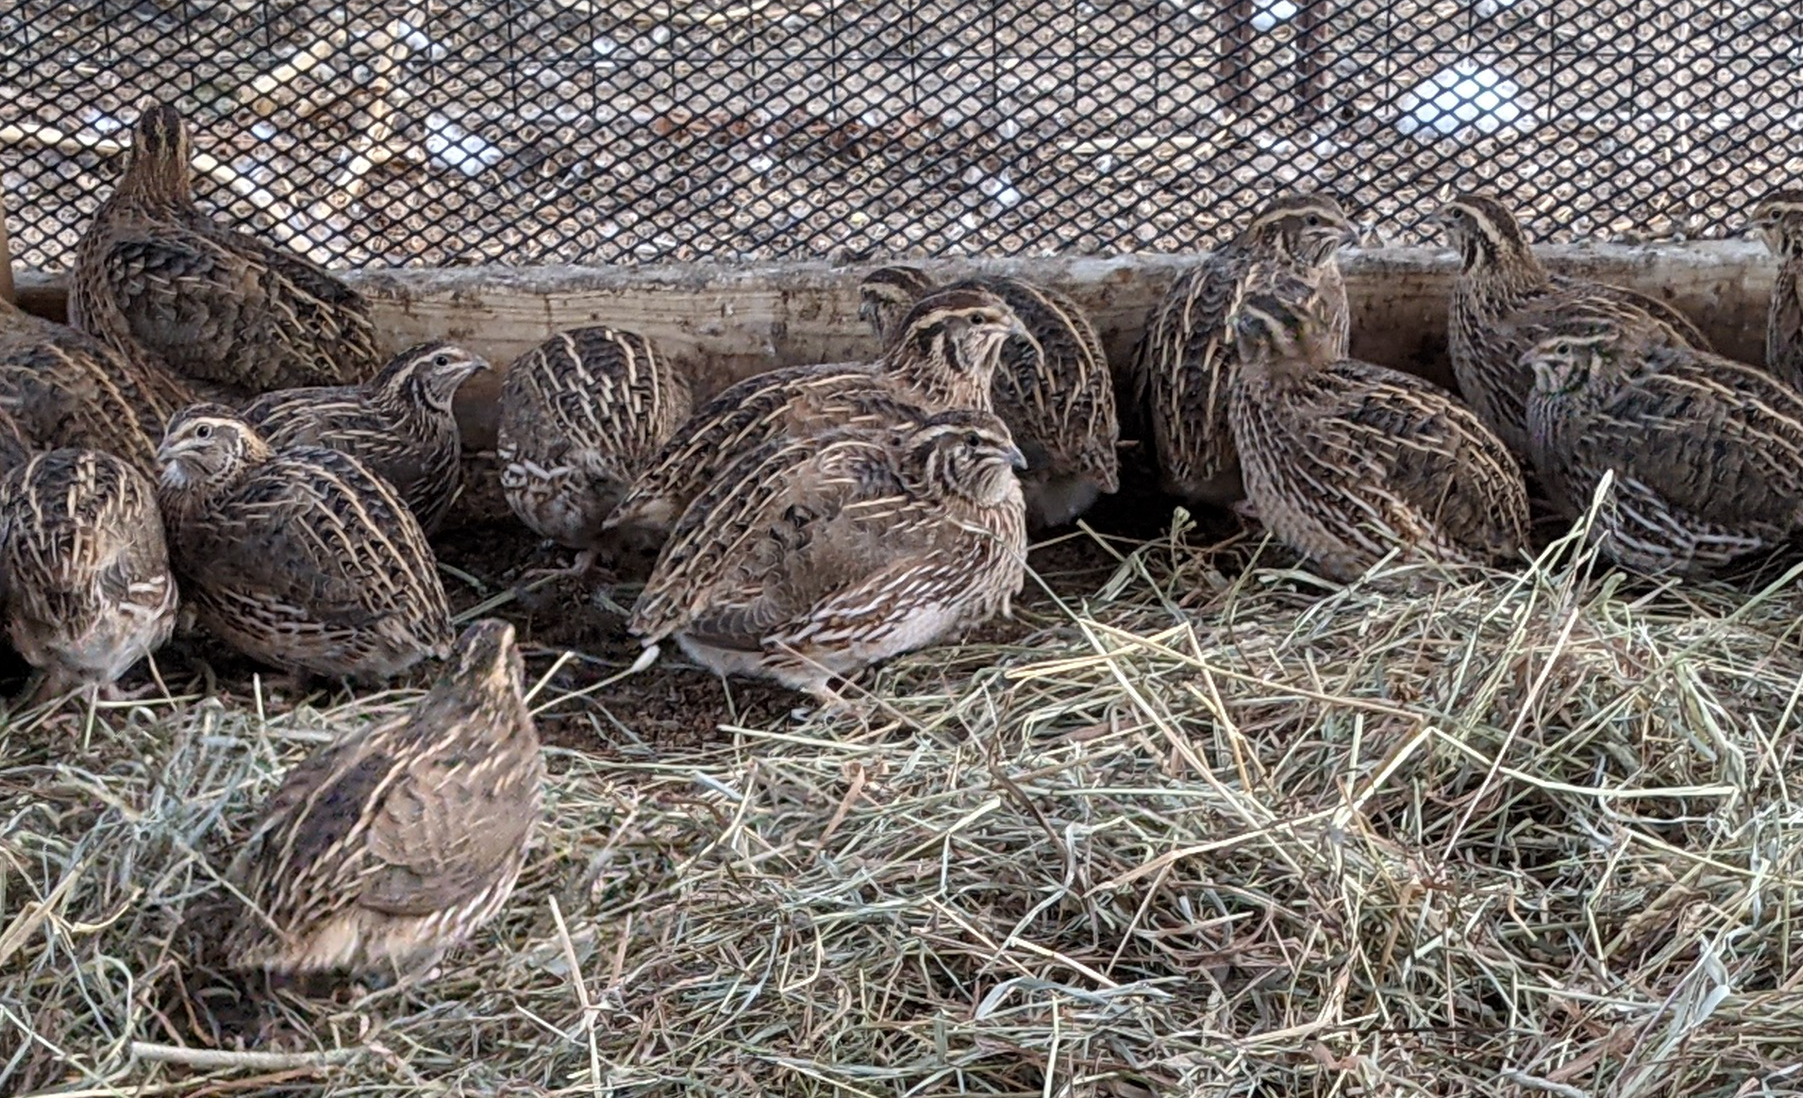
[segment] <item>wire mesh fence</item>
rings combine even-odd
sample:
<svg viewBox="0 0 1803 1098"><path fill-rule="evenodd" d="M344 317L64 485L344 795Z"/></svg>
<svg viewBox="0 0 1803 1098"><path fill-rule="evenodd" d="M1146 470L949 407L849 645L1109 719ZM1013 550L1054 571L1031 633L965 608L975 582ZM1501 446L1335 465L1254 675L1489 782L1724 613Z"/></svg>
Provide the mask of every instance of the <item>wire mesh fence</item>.
<svg viewBox="0 0 1803 1098"><path fill-rule="evenodd" d="M84 223L123 165L117 152L145 95L175 100L195 121L201 201L253 221L269 234L336 266L590 262L1179 250L1200 247L1280 185L1326 187L1393 240L1417 239L1417 218L1449 189L1486 185L1510 195L1539 239L1718 235L1733 232L1754 196L1803 175L1803 18L1789 0L1275 0L992 2L853 0L482 0L468 4L310 0L107 0L89 4L15 0L0 18L0 160L17 257L27 268L64 269Z"/></svg>

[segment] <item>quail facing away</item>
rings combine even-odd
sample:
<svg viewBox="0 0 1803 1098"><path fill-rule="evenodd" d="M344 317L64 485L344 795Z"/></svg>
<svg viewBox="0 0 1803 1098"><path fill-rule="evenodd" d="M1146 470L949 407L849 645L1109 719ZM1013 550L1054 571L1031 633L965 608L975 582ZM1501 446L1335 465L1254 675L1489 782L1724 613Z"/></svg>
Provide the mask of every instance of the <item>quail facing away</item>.
<svg viewBox="0 0 1803 1098"><path fill-rule="evenodd" d="M902 333L875 363L810 366L774 370L739 381L705 403L675 432L609 519L608 528L636 530L641 538L657 541L667 535L688 505L733 461L772 439L834 427L872 426L901 421L948 408L989 409L992 381L1004 341L1020 330L1017 318L1001 299L982 289L947 289L922 297L902 320Z"/></svg>
<svg viewBox="0 0 1803 1098"><path fill-rule="evenodd" d="M1007 276L959 280L946 288L984 290L996 295L1014 312L1024 329L1005 340L991 390L993 410L1004 421L1029 464L1022 478L1030 525L1043 528L1067 524L1089 509L1100 495L1119 490L1118 428L1113 381L1101 341L1092 323L1075 302L1057 291ZM861 315L885 346L901 336L903 321L917 301L939 288L922 270L898 264L873 271L860 283Z"/></svg>
<svg viewBox="0 0 1803 1098"><path fill-rule="evenodd" d="M1239 234L1178 278L1153 313L1136 352L1133 378L1151 433L1165 492L1191 503L1227 507L1243 497L1244 490L1228 414L1228 394L1239 364L1229 317L1245 290L1253 264L1293 270L1317 286L1335 358L1347 354L1350 323L1343 280L1336 260L1339 249L1357 242L1360 233L1336 200L1324 194L1292 193L1273 198Z"/></svg>
<svg viewBox="0 0 1803 1098"><path fill-rule="evenodd" d="M374 378L360 386L296 389L269 393L248 404L242 415L276 451L296 446L322 446L354 455L396 489L428 534L439 526L461 486L461 440L451 404L457 389L471 376L490 367L483 359L446 342L429 342L410 347L396 355Z"/></svg>
<svg viewBox="0 0 1803 1098"><path fill-rule="evenodd" d="M1532 459L1556 501L1569 515L1588 509L1605 470L1614 473L1613 491L1600 508L1590 535L1600 550L1622 566L1644 574L1706 575L1779 546L1803 528L1803 395L1766 372L1711 353L1665 343L1655 324L1626 322L1610 314L1578 314L1550 328L1523 354L1521 368L1535 379L1528 406Z"/></svg>
<svg viewBox="0 0 1803 1098"><path fill-rule="evenodd" d="M649 648L672 636L691 658L722 675L761 676L837 703L830 681L888 657L933 643L955 628L1005 613L1024 579L1025 510L1016 471L1024 462L1003 424L987 411L948 410L909 424L778 437L739 459L687 508L634 609L629 629Z"/></svg>
<svg viewBox="0 0 1803 1098"><path fill-rule="evenodd" d="M1766 340L1766 366L1771 373L1795 387L1803 387L1803 190L1785 190L1771 193L1756 206L1753 222L1759 229L1770 251L1780 262L1769 307Z"/></svg>
<svg viewBox="0 0 1803 1098"><path fill-rule="evenodd" d="M435 685L403 718L348 733L293 768L264 807L233 872L249 903L226 938L232 964L287 975L325 971L411 975L427 969L497 914L515 887L541 806L543 771L539 740L523 697L522 664L511 624L486 618L464 631Z"/></svg>
<svg viewBox="0 0 1803 1098"><path fill-rule="evenodd" d="M570 574L580 574L591 566L603 541L603 525L634 481L691 410L691 392L687 382L643 335L598 325L559 333L515 361L504 375L497 452L502 465L501 482L510 510L539 535L580 552Z"/></svg>
<svg viewBox="0 0 1803 1098"><path fill-rule="evenodd" d="M1250 508L1271 532L1335 579L1352 580L1399 546L1404 557L1457 565L1484 565L1512 557L1527 543L1528 503L1521 471L1504 445L1449 393L1414 375L1344 357L1319 294L1306 283L1283 274L1257 284L1237 305L1233 317L1239 366L1230 389L1230 418L1240 454Z"/></svg>
<svg viewBox="0 0 1803 1098"><path fill-rule="evenodd" d="M296 673L376 682L399 674L427 656L443 657L452 639L445 592L420 525L392 488L354 456L321 447L297 447L275 452L252 426L227 407L202 404L185 410L172 419L158 454L163 466L159 494L177 577L201 624L247 656Z"/></svg>
<svg viewBox="0 0 1803 1098"><path fill-rule="evenodd" d="M36 696L46 699L78 685L111 695L113 685L129 669L164 644L172 633L178 597L152 483L124 459L98 451L65 448L35 454L0 479L0 584L8 633L21 656L45 674Z"/></svg>
<svg viewBox="0 0 1803 1098"><path fill-rule="evenodd" d="M125 172L113 194L102 205L77 247L69 303L71 322L136 358L164 363L183 376L216 385L235 398L282 388L353 383L373 373L380 363L365 302L356 292L309 260L234 229L199 209L192 194L190 135L185 121L175 107L149 100L140 111Z"/></svg>
<svg viewBox="0 0 1803 1098"><path fill-rule="evenodd" d="M155 449L169 415L194 399L183 383L158 364L134 361L86 333L27 314L0 299L0 402L30 446L40 449L84 448L117 454L148 479L156 477Z"/></svg>
<svg viewBox="0 0 1803 1098"><path fill-rule="evenodd" d="M1630 321L1652 321L1663 341L1709 349L1704 337L1687 318L1670 306L1630 290L1549 273L1533 253L1513 214L1493 197L1467 193L1446 204L1430 218L1442 227L1451 246L1461 253L1462 267L1454 287L1449 316L1449 351L1453 373L1463 397L1484 422L1518 454L1527 454L1526 399L1534 378L1520 366L1522 353L1539 341L1547 326L1572 313L1606 311Z"/></svg>

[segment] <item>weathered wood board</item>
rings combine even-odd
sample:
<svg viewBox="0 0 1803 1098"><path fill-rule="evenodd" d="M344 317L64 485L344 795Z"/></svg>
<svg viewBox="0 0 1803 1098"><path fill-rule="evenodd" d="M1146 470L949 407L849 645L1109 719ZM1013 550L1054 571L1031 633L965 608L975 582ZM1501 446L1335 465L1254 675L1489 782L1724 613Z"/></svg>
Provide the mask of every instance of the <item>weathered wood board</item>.
<svg viewBox="0 0 1803 1098"><path fill-rule="evenodd" d="M363 271L346 276L372 297L380 334L393 349L427 337L456 339L502 365L555 330L604 322L646 333L692 373L699 392L708 394L743 376L776 366L867 358L875 353L875 341L857 316L856 282L869 265L836 267L821 262L772 265L703 265L612 269L569 267ZM1671 302L1693 317L1722 352L1757 363L1762 355L1764 316L1776 266L1761 244L1733 240L1669 244L1556 246L1540 250L1552 269L1627 285ZM1345 255L1355 354L1446 382L1445 319L1456 256L1442 248L1386 248ZM1147 314L1179 271L1197 260L1195 256L1133 255L1110 258L1029 258L924 261L918 264L948 279L971 273L1006 273L1038 280L1069 293L1092 314L1115 361L1127 362ZM498 379L467 385L458 402L470 446L492 446ZM22 304L45 315L62 315L62 280L26 273L18 280Z"/></svg>

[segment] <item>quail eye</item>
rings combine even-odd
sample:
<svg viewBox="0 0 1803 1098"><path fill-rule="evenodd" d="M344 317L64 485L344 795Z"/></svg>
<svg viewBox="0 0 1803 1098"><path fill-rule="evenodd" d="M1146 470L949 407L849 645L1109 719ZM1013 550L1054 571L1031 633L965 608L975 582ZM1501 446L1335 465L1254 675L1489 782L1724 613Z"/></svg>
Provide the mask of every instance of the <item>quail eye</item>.
<svg viewBox="0 0 1803 1098"><path fill-rule="evenodd" d="M966 434L965 441L966 445L973 447L979 446L982 441L980 436L974 432Z"/></svg>
<svg viewBox="0 0 1803 1098"><path fill-rule="evenodd" d="M1314 214L1309 214L1306 220L1306 224L1311 227L1316 227L1321 224L1321 220L1319 216Z"/></svg>
<svg viewBox="0 0 1803 1098"><path fill-rule="evenodd" d="M440 367L448 366L450 363L450 358L447 354L441 353L436 355L433 361L434 365Z"/></svg>
<svg viewBox="0 0 1803 1098"><path fill-rule="evenodd" d="M213 433L213 427L208 424L202 424L197 427L195 433L197 438L203 439L208 439L212 437Z"/></svg>
<svg viewBox="0 0 1803 1098"><path fill-rule="evenodd" d="M1554 353L1559 356L1567 356L1570 352L1572 347L1567 343L1562 342L1554 347Z"/></svg>

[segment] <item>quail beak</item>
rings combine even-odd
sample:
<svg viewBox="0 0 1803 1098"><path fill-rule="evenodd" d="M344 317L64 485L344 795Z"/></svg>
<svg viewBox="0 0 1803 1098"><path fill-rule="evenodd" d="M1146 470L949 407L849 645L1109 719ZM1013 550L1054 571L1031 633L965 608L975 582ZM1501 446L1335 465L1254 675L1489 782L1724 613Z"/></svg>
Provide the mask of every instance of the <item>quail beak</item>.
<svg viewBox="0 0 1803 1098"><path fill-rule="evenodd" d="M168 466L184 454L194 448L193 442L178 442L164 441L159 446L156 452L156 459L161 466Z"/></svg>
<svg viewBox="0 0 1803 1098"><path fill-rule="evenodd" d="M1016 472L1025 472L1029 467L1029 463L1018 447L1010 446L1007 452L1010 465Z"/></svg>
<svg viewBox="0 0 1803 1098"><path fill-rule="evenodd" d="M1530 360L1530 367L1533 373L1535 386L1540 389L1547 391L1552 391L1558 386L1552 367L1540 359Z"/></svg>
<svg viewBox="0 0 1803 1098"><path fill-rule="evenodd" d="M1366 231L1356 224L1348 224L1339 235L1339 242L1342 247L1359 247L1363 245L1366 235Z"/></svg>
<svg viewBox="0 0 1803 1098"><path fill-rule="evenodd" d="M858 310L858 317L860 322L866 324L871 323L874 310L874 303L869 300L861 300Z"/></svg>

